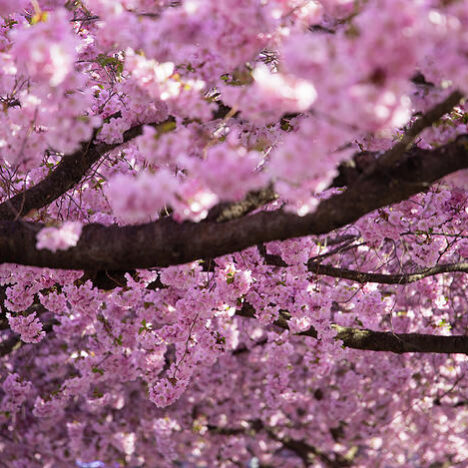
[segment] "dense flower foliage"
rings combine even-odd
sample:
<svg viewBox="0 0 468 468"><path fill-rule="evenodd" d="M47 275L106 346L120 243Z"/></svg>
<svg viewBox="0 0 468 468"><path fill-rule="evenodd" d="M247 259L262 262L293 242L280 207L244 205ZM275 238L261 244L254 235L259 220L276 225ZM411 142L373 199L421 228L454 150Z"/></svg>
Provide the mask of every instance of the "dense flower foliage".
<svg viewBox="0 0 468 468"><path fill-rule="evenodd" d="M448 160L452 141L467 149L468 109L462 96L468 92L468 1L459 0L0 0L0 465L13 468L89 466L130 467L444 467L468 465L468 317L468 179L466 170L431 177L423 160L418 181L393 178L408 159L434 155ZM362 192L355 204L329 211L340 222L300 231L318 235L298 235L292 226L310 218L328 201L356 193L379 176L383 201L373 201L380 193ZM229 231L215 248L226 255L194 254L190 263L179 261L179 253L202 241L183 232L214 233L224 223ZM172 233L163 241L155 234L150 243L167 242L173 261L146 258L138 224ZM269 242L250 241L245 227L258 213L286 224L281 235L267 235ZM86 250L108 226L106 247L117 246L111 262L103 249ZM131 252L140 249L144 258L129 268ZM432 343L463 343L451 353ZM120 248L113 233L124 236L126 248ZM405 192L391 199L404 182ZM465 152L460 167L468 167Z"/></svg>

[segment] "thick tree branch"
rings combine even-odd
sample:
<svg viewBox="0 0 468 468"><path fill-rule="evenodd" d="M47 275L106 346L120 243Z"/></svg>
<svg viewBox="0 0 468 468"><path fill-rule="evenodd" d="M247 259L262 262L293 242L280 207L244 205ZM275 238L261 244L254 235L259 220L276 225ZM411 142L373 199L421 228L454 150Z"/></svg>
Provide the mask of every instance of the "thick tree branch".
<svg viewBox="0 0 468 468"><path fill-rule="evenodd" d="M449 354L456 353L468 355L468 336L460 335L447 336L413 333L403 333L383 332L357 328L345 327L331 323L331 327L337 332L336 339L342 341L344 347L355 349L373 351L385 351L399 354L408 352L427 353ZM255 318L255 310L250 304L244 303L243 307L236 312L236 315L251 318ZM288 322L290 318L289 312L283 311L280 318L273 323L281 329L289 330ZM310 327L309 329L296 334L303 336L308 336L314 338L319 339L318 334L314 327Z"/></svg>
<svg viewBox="0 0 468 468"><path fill-rule="evenodd" d="M7 220L18 219L32 210L39 209L49 204L69 190L79 182L95 162L99 160L103 155L121 144L95 144L97 129L90 140L82 144L79 150L72 154L64 156L56 168L44 180L0 204L0 219ZM442 102L437 105L413 123L402 139L378 160L379 167L389 167L396 162L409 147L420 132L438 120L458 103L462 97L461 93L454 91ZM276 196L271 187L262 191L253 193L243 201L238 203L226 204L221 211L211 213L208 219L211 220L216 213L218 222L225 222L239 217L251 211L262 204L274 200ZM123 136L123 144L142 134L143 125L138 125L126 131ZM220 102L219 112L224 115L226 107Z"/></svg>
<svg viewBox="0 0 468 468"><path fill-rule="evenodd" d="M136 268L162 267L185 263L203 258L214 258L266 242L304 236L325 234L355 221L364 215L378 208L402 201L414 194L426 189L436 180L458 170L468 168L468 135L462 135L452 142L434 150L413 149L394 167L385 172L378 170L362 176L344 192L321 202L314 213L302 217L281 211L262 212L224 223L208 222L194 223L190 222L178 223L167 217L149 224L123 227L92 224L86 226L76 247L55 253L45 250L35 250L36 234L44 225L36 223L0 221L0 262L14 263L42 267L93 270L130 270Z"/></svg>
<svg viewBox="0 0 468 468"><path fill-rule="evenodd" d="M445 336L413 333L402 333L382 332L365 329L357 329L335 325L331 325L337 332L337 339L342 340L345 347L363 350L378 351L386 351L400 354L410 352L448 354L456 353L461 354L468 354L468 336L460 335Z"/></svg>

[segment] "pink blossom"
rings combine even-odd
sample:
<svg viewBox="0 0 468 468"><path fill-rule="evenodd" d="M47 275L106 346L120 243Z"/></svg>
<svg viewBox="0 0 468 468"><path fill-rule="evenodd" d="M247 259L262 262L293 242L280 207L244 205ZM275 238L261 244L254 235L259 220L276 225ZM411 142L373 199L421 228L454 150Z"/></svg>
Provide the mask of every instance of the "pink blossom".
<svg viewBox="0 0 468 468"><path fill-rule="evenodd" d="M23 405L32 389L32 385L29 381L21 379L19 375L15 373L8 375L4 381L2 387L5 393L0 405L2 411L16 412Z"/></svg>
<svg viewBox="0 0 468 468"><path fill-rule="evenodd" d="M258 170L262 160L261 154L255 151L248 151L245 147L235 145L235 135L231 135L226 143L222 143L214 146L208 149L206 161L201 162L195 166L194 170L202 182L221 199L228 200L233 200L240 199L245 195L247 191L257 189L261 187L265 184L265 176Z"/></svg>
<svg viewBox="0 0 468 468"><path fill-rule="evenodd" d="M77 245L82 231L82 223L67 221L60 228L50 227L41 229L37 235L37 240L36 249L47 249L53 252L60 250L66 250Z"/></svg>
<svg viewBox="0 0 468 468"><path fill-rule="evenodd" d="M252 73L254 81L250 86L243 87L223 86L222 91L223 101L240 111L244 116L257 124L271 123L280 118L282 114L290 112L300 112L308 110L317 98L317 93L313 84L309 81L304 80L282 73L269 71L265 65L259 65Z"/></svg>
<svg viewBox="0 0 468 468"><path fill-rule="evenodd" d="M5 16L9 15L13 13L21 12L28 4L28 0L1 0L0 3L0 16Z"/></svg>
<svg viewBox="0 0 468 468"><path fill-rule="evenodd" d="M15 31L13 52L17 58L19 66L24 68L32 78L43 81L51 86L56 86L62 83L72 69L75 56L75 50L77 42L71 30L66 11L57 9L53 12L45 12L41 15L44 20L20 30Z"/></svg>
<svg viewBox="0 0 468 468"><path fill-rule="evenodd" d="M38 343L45 337L45 333L42 328L42 324L36 315L36 311L26 316L20 315L16 315L8 314L8 319L11 329L16 333L21 334L21 340L27 343Z"/></svg>
<svg viewBox="0 0 468 468"><path fill-rule="evenodd" d="M158 217L159 211L171 202L174 195L176 184L176 179L167 169L161 169L154 174L144 172L136 178L123 174L115 176L110 182L107 192L112 204L113 212L117 217L130 223L144 222Z"/></svg>

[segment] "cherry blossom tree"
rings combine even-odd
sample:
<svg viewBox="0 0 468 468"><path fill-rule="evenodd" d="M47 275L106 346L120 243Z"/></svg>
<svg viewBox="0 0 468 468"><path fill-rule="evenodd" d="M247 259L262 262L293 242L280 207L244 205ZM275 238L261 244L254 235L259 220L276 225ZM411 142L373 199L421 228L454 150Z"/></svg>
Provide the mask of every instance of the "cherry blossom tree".
<svg viewBox="0 0 468 468"><path fill-rule="evenodd" d="M89 466L126 467L468 467L468 112L468 1L451 0L0 0L0 466L18 468Z"/></svg>

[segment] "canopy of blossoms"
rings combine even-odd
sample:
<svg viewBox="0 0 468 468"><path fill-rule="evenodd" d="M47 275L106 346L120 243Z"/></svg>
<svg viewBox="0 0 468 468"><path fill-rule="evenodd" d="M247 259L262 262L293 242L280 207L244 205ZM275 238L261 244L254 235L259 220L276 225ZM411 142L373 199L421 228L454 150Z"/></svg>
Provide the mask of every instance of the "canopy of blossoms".
<svg viewBox="0 0 468 468"><path fill-rule="evenodd" d="M468 103L468 0L0 0L0 466L9 468L124 467L225 467L405 467L444 468L468 465Z"/></svg>

